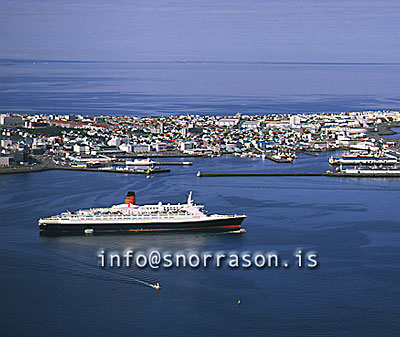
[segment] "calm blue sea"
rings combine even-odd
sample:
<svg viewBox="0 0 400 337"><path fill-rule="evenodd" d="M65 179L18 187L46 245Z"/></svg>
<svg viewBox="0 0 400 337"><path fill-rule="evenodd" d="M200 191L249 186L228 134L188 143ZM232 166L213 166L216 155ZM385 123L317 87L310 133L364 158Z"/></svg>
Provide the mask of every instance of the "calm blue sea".
<svg viewBox="0 0 400 337"><path fill-rule="evenodd" d="M398 79L400 75L400 64L267 64L191 63L112 63L58 62L27 62L1 61L0 66L0 112L15 112L105 114L155 115L188 113L193 114L208 114L231 115L240 112L247 114L359 111L373 109L400 109L400 96L398 90Z"/></svg>
<svg viewBox="0 0 400 337"><path fill-rule="evenodd" d="M386 138L399 139L400 137L400 128L398 127L394 127L390 129L396 133L392 135L385 136Z"/></svg>
<svg viewBox="0 0 400 337"><path fill-rule="evenodd" d="M317 157L302 155L292 164L277 164L267 160L230 157L194 159L192 167L174 166L170 173L157 175L150 179L140 175L58 171L0 176L0 336L11 336L303 336L399 336L400 264L400 181L396 179L362 179L319 177L244 177L196 178L196 171L209 172L320 172L329 168L327 161L330 154L322 154ZM247 214L245 234L200 234L118 235L67 237L39 237L37 218L69 210L120 203L128 190L136 191L138 203L183 202L190 189L196 201L211 212ZM136 268L99 269L97 255L100 250L122 252L128 248L138 251L153 248L164 251L229 252L275 251L289 259L297 248L318 252L319 267L313 269L300 269L295 267L272 269L243 269L217 268L141 270ZM162 289L157 291L139 282L160 282Z"/></svg>

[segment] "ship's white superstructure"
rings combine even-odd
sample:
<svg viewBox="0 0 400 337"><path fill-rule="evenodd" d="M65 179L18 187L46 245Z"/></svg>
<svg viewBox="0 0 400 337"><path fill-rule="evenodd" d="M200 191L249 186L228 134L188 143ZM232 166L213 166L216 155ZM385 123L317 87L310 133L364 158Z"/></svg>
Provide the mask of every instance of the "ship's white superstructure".
<svg viewBox="0 0 400 337"><path fill-rule="evenodd" d="M387 153L378 153L374 154L353 154L343 155L342 158L334 158L332 155L329 159L329 163L332 165L392 165L397 163L398 161L396 157Z"/></svg>
<svg viewBox="0 0 400 337"><path fill-rule="evenodd" d="M129 166L153 166L157 163L149 158L145 158L147 159L136 159L133 161L126 161L126 165Z"/></svg>
<svg viewBox="0 0 400 337"><path fill-rule="evenodd" d="M38 220L42 230L52 225L69 226L73 227L78 225L83 226L87 225L84 230L94 228L105 225L116 226L133 226L131 230L138 230L138 225L140 230L150 230L165 229L161 226L166 225L165 230L174 230L176 225L182 229L195 229L203 223L208 225L213 224L217 227L219 226L224 227L229 225L238 227L247 216L210 214L204 211L204 206L194 204L192 197L192 192L190 192L186 203L180 204L164 204L160 202L153 205L142 205L140 206L135 204L134 195L126 198L124 204L113 205L111 208L95 208L79 210L75 212L68 211L61 214Z"/></svg>

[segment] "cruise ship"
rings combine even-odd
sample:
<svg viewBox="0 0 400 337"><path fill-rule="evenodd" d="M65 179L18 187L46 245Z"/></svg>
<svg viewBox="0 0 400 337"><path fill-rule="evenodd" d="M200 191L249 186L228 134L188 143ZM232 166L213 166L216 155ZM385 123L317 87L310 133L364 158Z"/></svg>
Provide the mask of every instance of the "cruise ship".
<svg viewBox="0 0 400 337"><path fill-rule="evenodd" d="M366 168L358 168L356 167L352 169L344 169L341 167L336 170L336 172L326 171L327 175L337 176L358 177L373 177L371 178L378 177L396 177L396 178L400 177L400 169L396 168L378 168L374 167Z"/></svg>
<svg viewBox="0 0 400 337"><path fill-rule="evenodd" d="M95 208L80 210L74 212L68 211L46 218L39 219L39 225L41 233L82 233L86 234L116 232L120 233L157 232L194 231L244 232L241 225L247 215L229 215L209 214L204 211L204 206L194 204L192 197L192 192L190 192L186 202L182 204L163 204L162 202L152 205L135 205L135 192L128 192L123 204L114 205L109 208Z"/></svg>
<svg viewBox="0 0 400 337"><path fill-rule="evenodd" d="M342 158L337 159L331 156L329 159L329 163L332 165L363 165L361 164L368 165L392 165L398 163L397 158L391 156L367 155L343 155Z"/></svg>

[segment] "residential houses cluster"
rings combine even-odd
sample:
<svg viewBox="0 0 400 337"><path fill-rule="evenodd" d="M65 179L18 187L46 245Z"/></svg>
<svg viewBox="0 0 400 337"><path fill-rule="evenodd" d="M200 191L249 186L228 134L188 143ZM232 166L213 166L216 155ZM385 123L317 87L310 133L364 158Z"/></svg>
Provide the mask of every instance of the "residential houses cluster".
<svg viewBox="0 0 400 337"><path fill-rule="evenodd" d="M373 150L378 147L395 145L390 142L380 142L368 132L375 132L381 123L400 122L400 111L382 110L344 113L243 115L239 113L234 116L188 115L148 116L144 117L128 116L93 116L71 115L17 114L5 113L0 115L0 166L26 165L38 162L41 156L48 156L57 164L67 165L78 162L98 163L110 161L116 158L139 156L218 155L227 153L238 154L243 156L259 154L265 151L281 150L290 151L320 151L347 148Z"/></svg>

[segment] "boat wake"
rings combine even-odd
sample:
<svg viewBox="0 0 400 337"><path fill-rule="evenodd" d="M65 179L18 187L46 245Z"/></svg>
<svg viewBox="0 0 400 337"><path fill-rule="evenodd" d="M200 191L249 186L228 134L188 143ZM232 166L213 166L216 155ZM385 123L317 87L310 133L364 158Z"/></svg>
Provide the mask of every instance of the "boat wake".
<svg viewBox="0 0 400 337"><path fill-rule="evenodd" d="M128 268L103 268L97 265L97 261L95 253L88 258L87 251L83 252L78 256L76 250L72 256L69 251L66 257L65 252L53 251L45 253L33 250L28 254L14 248L12 253L13 257L11 261L3 259L0 261L0 265L23 268L33 271L53 273L86 278L126 284L134 284L159 289L158 281L145 270L133 265Z"/></svg>

